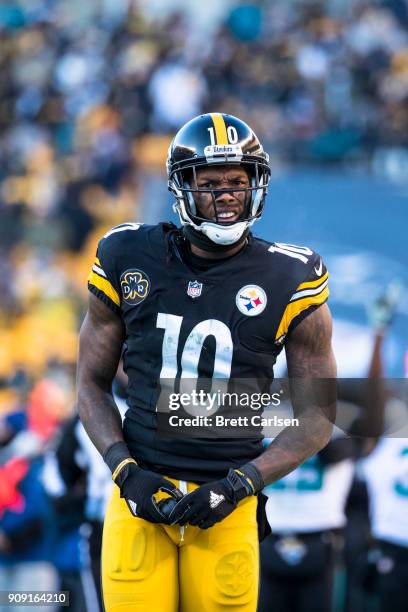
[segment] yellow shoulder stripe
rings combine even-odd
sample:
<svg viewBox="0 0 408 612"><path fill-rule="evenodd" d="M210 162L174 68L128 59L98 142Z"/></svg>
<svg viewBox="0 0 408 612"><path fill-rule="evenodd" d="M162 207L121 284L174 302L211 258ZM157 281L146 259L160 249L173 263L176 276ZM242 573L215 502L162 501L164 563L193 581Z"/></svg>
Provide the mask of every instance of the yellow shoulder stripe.
<svg viewBox="0 0 408 612"><path fill-rule="evenodd" d="M323 291L316 295L308 296L288 304L285 310L277 331L275 338L277 340L287 333L291 323L300 313L314 305L319 305L325 302L329 295L329 289L327 285Z"/></svg>
<svg viewBox="0 0 408 612"><path fill-rule="evenodd" d="M100 261L98 257L95 257L95 262L100 268L101 266Z"/></svg>
<svg viewBox="0 0 408 612"><path fill-rule="evenodd" d="M97 288L101 291L113 302L118 306L120 306L120 300L119 296L117 292L108 280L103 278L92 271L91 272L88 277L88 282Z"/></svg>
<svg viewBox="0 0 408 612"><path fill-rule="evenodd" d="M328 272L326 272L322 277L318 279L313 281L309 281L302 283L297 287L296 292L305 289L312 288L316 287L324 282L328 277Z"/></svg>
<svg viewBox="0 0 408 612"><path fill-rule="evenodd" d="M216 141L217 145L223 145L228 144L228 139L226 126L223 118L222 114L218 113L211 113L211 117L213 121L214 126L216 135Z"/></svg>

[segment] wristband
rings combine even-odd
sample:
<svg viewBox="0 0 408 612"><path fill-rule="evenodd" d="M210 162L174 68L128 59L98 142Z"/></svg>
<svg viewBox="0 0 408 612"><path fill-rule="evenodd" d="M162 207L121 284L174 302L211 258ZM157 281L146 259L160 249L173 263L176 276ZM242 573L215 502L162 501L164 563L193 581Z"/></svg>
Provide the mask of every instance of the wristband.
<svg viewBox="0 0 408 612"><path fill-rule="evenodd" d="M114 471L112 475L112 480L116 483L116 479L121 472L123 468L127 465L131 463L137 465L136 461L132 458L128 457L130 458L125 459L119 463L119 464Z"/></svg>
<svg viewBox="0 0 408 612"><path fill-rule="evenodd" d="M128 448L124 441L120 441L113 444L107 449L103 455L103 459L108 466L112 474L114 474L119 465L126 459L131 459L134 461L132 458Z"/></svg>
<svg viewBox="0 0 408 612"><path fill-rule="evenodd" d="M251 490L248 490L248 494L256 494L265 487L265 484L262 476L258 469L254 464L250 462L234 470L247 484Z"/></svg>

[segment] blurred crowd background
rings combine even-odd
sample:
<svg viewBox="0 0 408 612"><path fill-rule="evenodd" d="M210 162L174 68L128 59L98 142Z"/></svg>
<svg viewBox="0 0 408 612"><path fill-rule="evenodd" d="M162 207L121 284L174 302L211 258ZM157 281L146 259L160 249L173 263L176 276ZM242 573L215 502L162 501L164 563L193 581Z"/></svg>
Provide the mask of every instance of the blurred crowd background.
<svg viewBox="0 0 408 612"><path fill-rule="evenodd" d="M397 180L408 179L408 157L405 147L408 137L408 11L405 1L364 2L350 1L313 2L211 1L200 7L199 3L154 1L104 0L62 2L58 0L8 0L0 5L0 375L9 375L17 366L39 374L50 360L75 363L77 329L86 297L85 279L97 237L107 228L126 219L153 220L168 199L165 194L164 161L169 140L182 123L197 114L215 109L243 117L259 133L272 158L274 176L288 163L338 164L387 173Z"/></svg>
<svg viewBox="0 0 408 612"><path fill-rule="evenodd" d="M334 273L334 310L347 319L350 303L357 307L347 334L339 322L341 342L360 340L362 309L382 293L389 302L399 301L400 328L395 342L385 349L393 375L403 376L408 368L403 359L408 347L408 306L406 252L408 165L408 6L406 0L206 0L205 4L186 0L6 0L0 4L0 408L2 449L21 431L34 432L35 443L28 454L39 458L74 412L74 380L78 330L86 308L86 279L99 237L113 225L129 220L152 222L171 217L171 197L166 193L165 157L171 137L184 122L202 112L219 111L237 115L252 125L271 156L272 182L262 233L281 225L280 241L303 241L314 246L327 245L329 267ZM367 355L349 350L354 372L364 376L371 354L364 339L359 344ZM0 514L20 501L15 489L0 488ZM304 218L309 199L317 217L323 209L330 232L317 222L310 228ZM331 253L331 246L349 238L355 249ZM26 475L25 467L12 465L11 480ZM368 270L365 285L358 294L358 274ZM298 178L298 192L289 190L293 172ZM353 239L353 221L360 219ZM355 253L364 242L365 253Z"/></svg>

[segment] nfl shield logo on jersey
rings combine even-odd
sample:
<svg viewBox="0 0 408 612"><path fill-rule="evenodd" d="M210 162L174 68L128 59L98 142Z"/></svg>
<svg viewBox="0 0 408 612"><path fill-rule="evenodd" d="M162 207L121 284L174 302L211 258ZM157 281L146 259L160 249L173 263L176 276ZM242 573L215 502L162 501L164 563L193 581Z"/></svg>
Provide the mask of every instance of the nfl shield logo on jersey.
<svg viewBox="0 0 408 612"><path fill-rule="evenodd" d="M189 281L187 289L187 295L193 298L196 298L200 296L202 291L203 284L196 280L194 281Z"/></svg>

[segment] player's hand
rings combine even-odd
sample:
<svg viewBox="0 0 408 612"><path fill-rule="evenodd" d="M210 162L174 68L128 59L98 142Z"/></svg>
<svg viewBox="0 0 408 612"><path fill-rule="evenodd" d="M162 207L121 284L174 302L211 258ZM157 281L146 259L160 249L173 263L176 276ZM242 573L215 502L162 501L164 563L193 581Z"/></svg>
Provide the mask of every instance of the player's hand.
<svg viewBox="0 0 408 612"><path fill-rule="evenodd" d="M153 472L141 468L134 463L128 463L120 472L115 481L119 486L122 498L124 498L132 514L153 523L170 523L164 504L155 500L154 495L160 491L162 491L166 493L177 502L183 498L183 494L172 482Z"/></svg>
<svg viewBox="0 0 408 612"><path fill-rule="evenodd" d="M240 471L236 470L230 469L227 476L220 480L202 485L198 488L181 499L170 514L169 519L173 525L176 523L182 525L188 524L200 527L202 529L206 529L223 520L235 509L239 501L248 496L256 492L252 483Z"/></svg>

